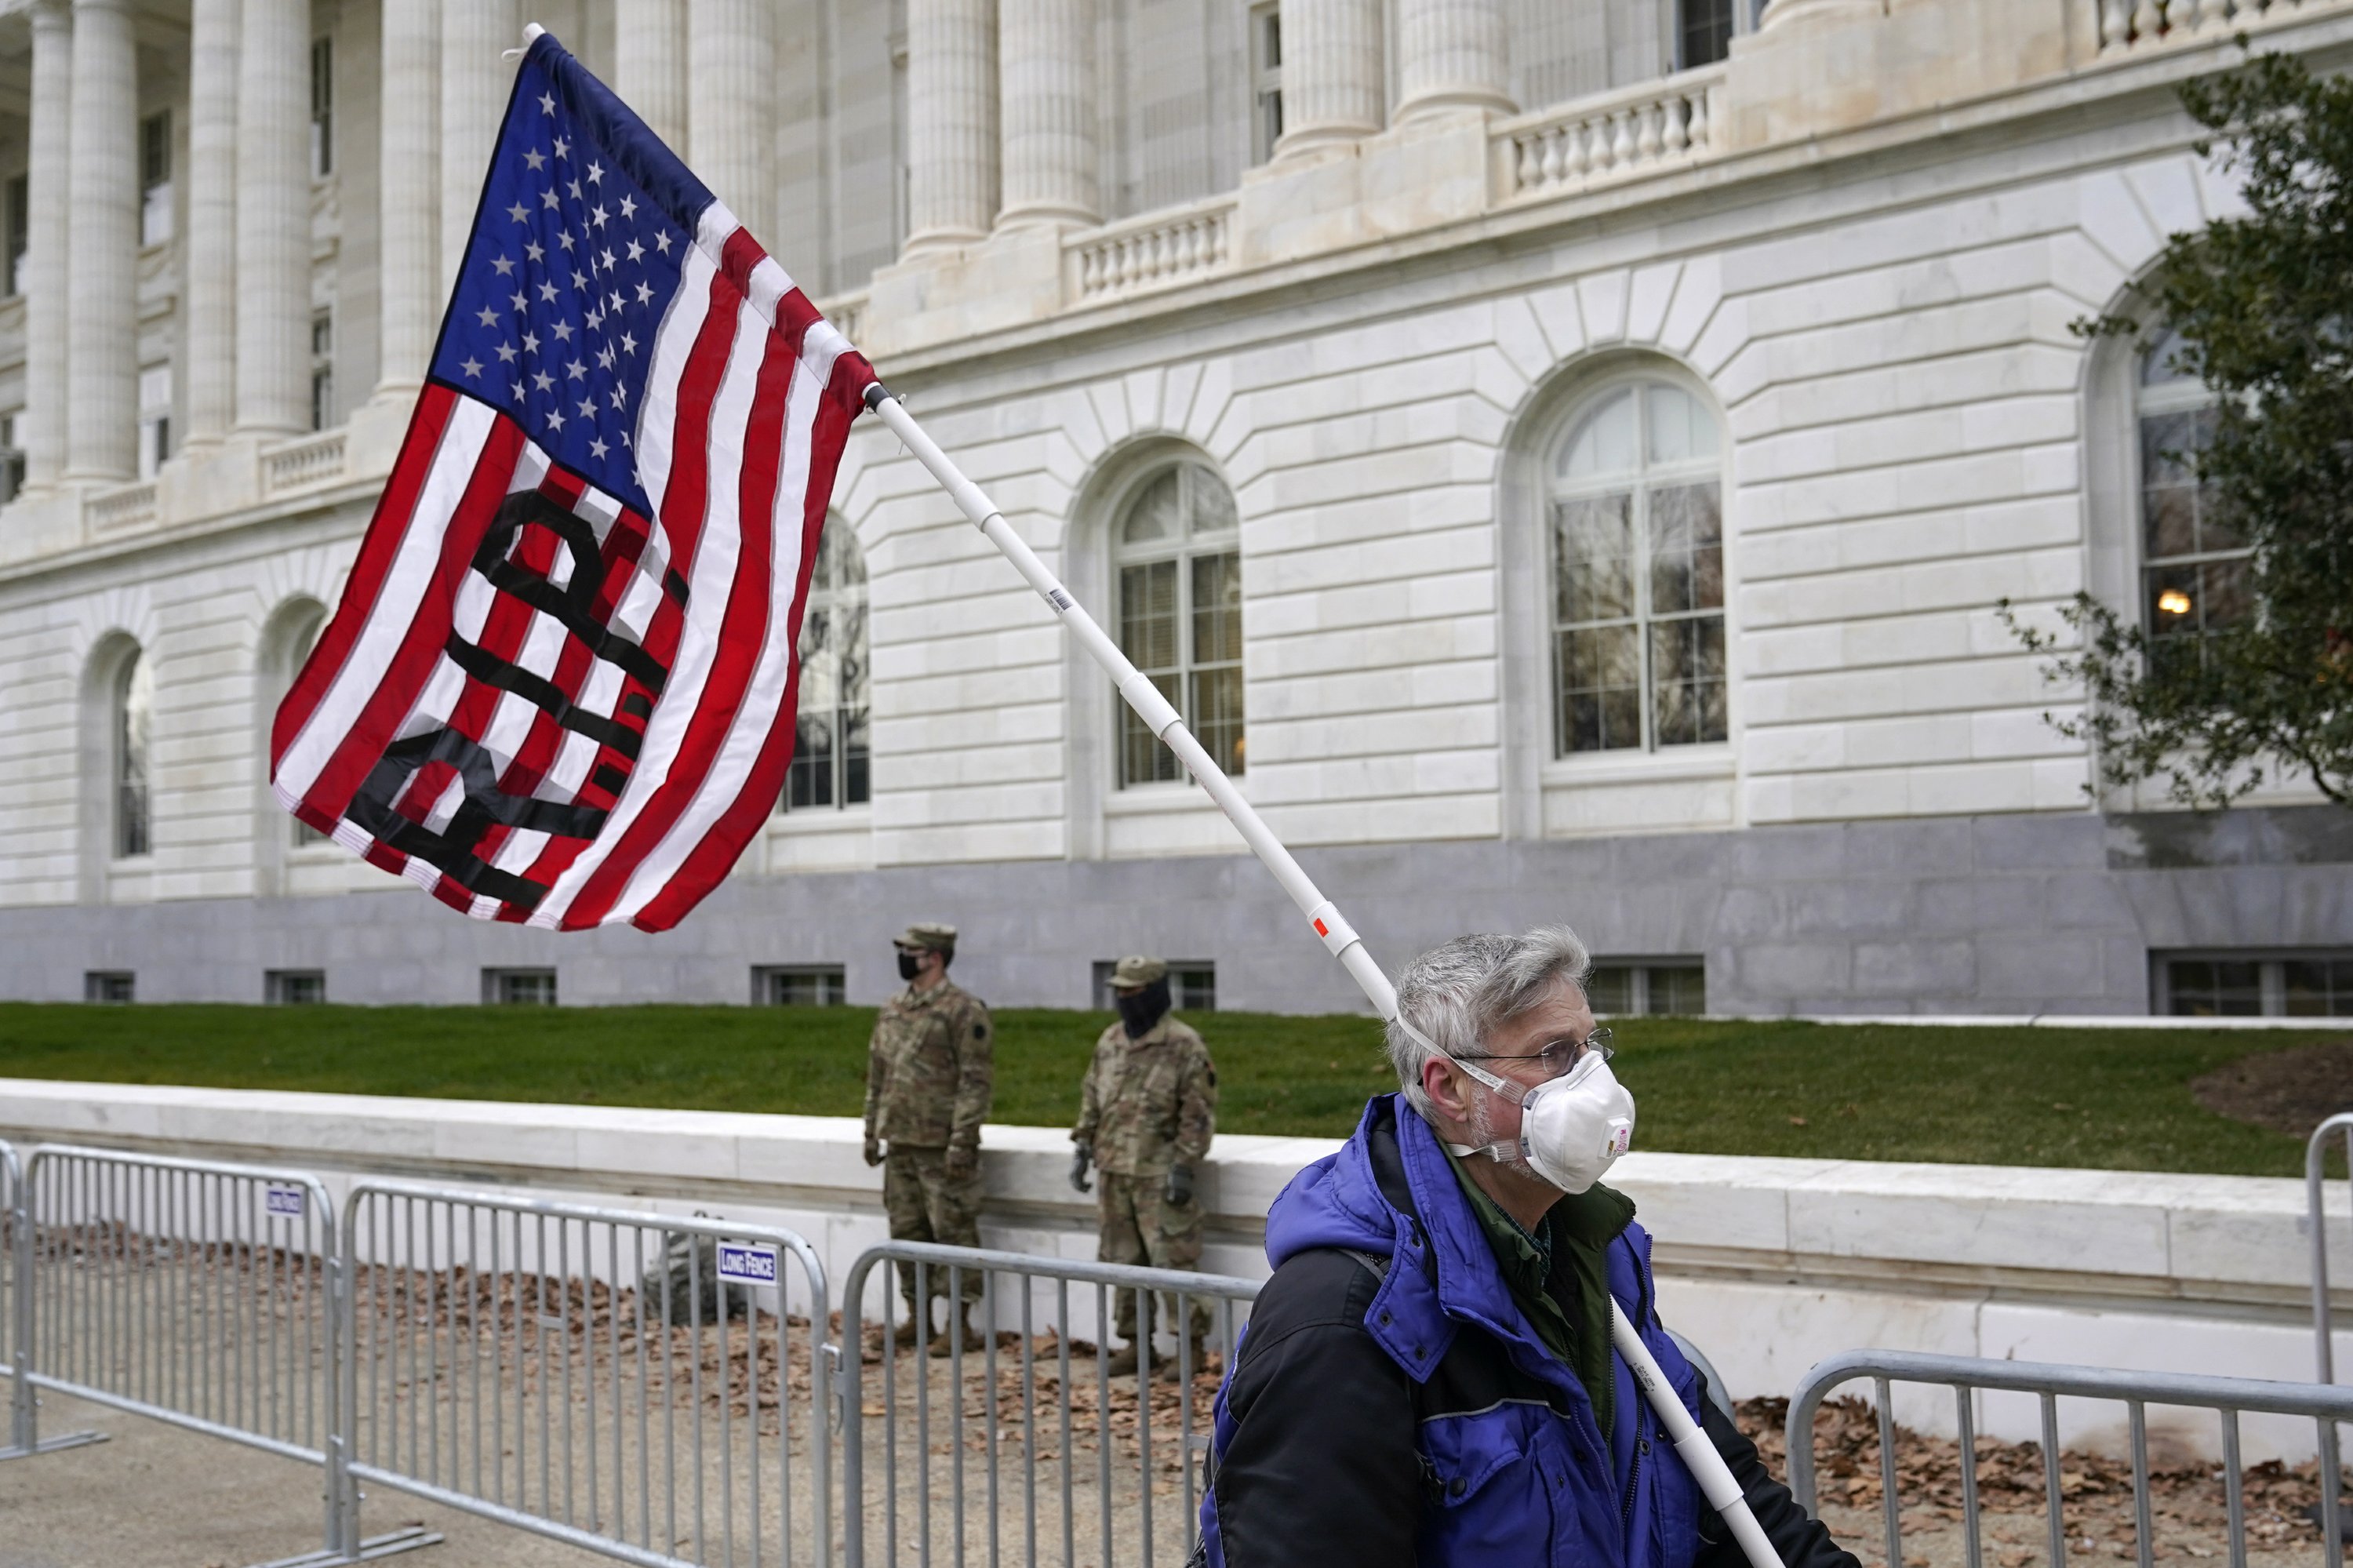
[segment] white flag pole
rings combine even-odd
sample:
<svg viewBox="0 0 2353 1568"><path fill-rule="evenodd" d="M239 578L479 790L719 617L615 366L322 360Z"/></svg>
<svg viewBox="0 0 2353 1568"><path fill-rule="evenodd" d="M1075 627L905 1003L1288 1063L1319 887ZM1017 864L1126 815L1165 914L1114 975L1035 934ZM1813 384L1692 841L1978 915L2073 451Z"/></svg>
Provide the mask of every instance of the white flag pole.
<svg viewBox="0 0 2353 1568"><path fill-rule="evenodd" d="M895 396L878 381L865 388L864 400L1053 610L1076 641L1109 673L1123 697L1211 797L1309 922L1310 927L1348 971L1385 1022L1398 1018L1396 989L1356 934L1187 727L1176 711L1010 527L984 493L932 440ZM1651 1351L1612 1298L1612 1340L1657 1413L1668 1436L1714 1508L1724 1517L1754 1568L1784 1568L1779 1556L1749 1509L1737 1480L1682 1404Z"/></svg>

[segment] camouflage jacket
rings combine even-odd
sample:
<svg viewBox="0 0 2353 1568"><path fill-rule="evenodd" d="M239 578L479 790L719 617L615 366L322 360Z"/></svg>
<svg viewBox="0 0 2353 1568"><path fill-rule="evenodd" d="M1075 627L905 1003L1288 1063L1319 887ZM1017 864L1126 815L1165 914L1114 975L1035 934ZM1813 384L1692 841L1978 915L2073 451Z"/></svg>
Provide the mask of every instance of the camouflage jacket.
<svg viewBox="0 0 2353 1568"><path fill-rule="evenodd" d="M864 1118L866 1135L909 1148L977 1148L981 1125L989 1111L993 1085L993 1027L987 1005L944 980L928 992L903 990L882 1006L871 1035Z"/></svg>
<svg viewBox="0 0 2353 1568"><path fill-rule="evenodd" d="M1115 1175L1155 1175L1177 1163L1196 1165L1207 1156L1213 1135L1217 1092L1215 1068L1201 1036L1185 1023L1166 1015L1140 1039L1129 1041L1123 1025L1114 1022L1099 1037L1083 1086L1082 1113L1072 1139L1092 1144L1101 1170Z"/></svg>

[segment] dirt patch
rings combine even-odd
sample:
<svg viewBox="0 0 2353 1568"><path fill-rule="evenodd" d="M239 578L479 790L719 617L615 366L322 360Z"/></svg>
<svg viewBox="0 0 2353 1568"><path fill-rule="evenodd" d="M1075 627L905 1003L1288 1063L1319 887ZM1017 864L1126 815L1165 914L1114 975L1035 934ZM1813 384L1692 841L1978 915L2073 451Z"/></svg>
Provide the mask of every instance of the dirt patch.
<svg viewBox="0 0 2353 1568"><path fill-rule="evenodd" d="M2341 1112L2353 1112L2353 1042L2338 1042L2252 1054L2192 1080L2189 1088L2200 1105L2221 1115L2305 1139L2325 1118Z"/></svg>

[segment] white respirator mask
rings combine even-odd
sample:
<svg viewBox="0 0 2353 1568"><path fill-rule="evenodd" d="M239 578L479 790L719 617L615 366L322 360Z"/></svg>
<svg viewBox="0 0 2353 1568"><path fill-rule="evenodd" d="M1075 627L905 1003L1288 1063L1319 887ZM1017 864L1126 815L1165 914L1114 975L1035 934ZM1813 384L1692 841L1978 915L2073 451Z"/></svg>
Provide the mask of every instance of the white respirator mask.
<svg viewBox="0 0 2353 1568"><path fill-rule="evenodd" d="M1442 1051L1419 1031L1405 1023L1408 1032L1493 1092L1521 1105L1521 1136L1482 1147L1447 1145L1459 1157L1479 1152L1498 1160L1522 1159L1546 1181L1572 1195L1588 1192L1630 1146L1636 1114L1633 1098L1614 1075L1603 1053L1590 1050L1564 1075L1530 1087L1501 1077Z"/></svg>

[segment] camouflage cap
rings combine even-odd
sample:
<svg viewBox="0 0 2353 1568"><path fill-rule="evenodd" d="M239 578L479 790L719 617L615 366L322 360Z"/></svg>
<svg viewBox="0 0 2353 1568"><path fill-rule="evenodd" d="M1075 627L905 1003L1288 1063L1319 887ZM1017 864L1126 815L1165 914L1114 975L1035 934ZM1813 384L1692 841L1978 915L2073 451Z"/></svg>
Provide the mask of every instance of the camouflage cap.
<svg viewBox="0 0 2353 1568"><path fill-rule="evenodd" d="M915 922L905 928L893 943L900 948L934 950L946 955L954 955L958 932L955 926L934 922Z"/></svg>
<svg viewBox="0 0 2353 1568"><path fill-rule="evenodd" d="M1115 987L1141 987L1166 977L1168 966L1163 959L1131 954L1119 959L1114 968L1111 983Z"/></svg>

